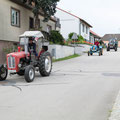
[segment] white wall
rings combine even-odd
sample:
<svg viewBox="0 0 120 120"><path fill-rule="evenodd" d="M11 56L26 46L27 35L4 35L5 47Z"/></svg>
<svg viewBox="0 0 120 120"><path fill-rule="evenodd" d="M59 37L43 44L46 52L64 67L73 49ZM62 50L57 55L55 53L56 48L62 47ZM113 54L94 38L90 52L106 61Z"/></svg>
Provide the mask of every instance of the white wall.
<svg viewBox="0 0 120 120"><path fill-rule="evenodd" d="M66 13L61 11L62 10L57 9L57 11L55 15L56 17L60 18L61 28L61 32L64 38L67 39L68 38L68 34L72 32L74 32L78 34L79 34L79 19L70 15Z"/></svg>
<svg viewBox="0 0 120 120"><path fill-rule="evenodd" d="M48 50L55 59L63 58L67 56L73 55L74 53L74 47L63 46L59 45L49 45L49 46Z"/></svg>
<svg viewBox="0 0 120 120"><path fill-rule="evenodd" d="M81 34L83 37L85 39L89 41L90 30L90 26L89 28L85 23L84 26L84 33L83 30L83 23L81 23ZM88 29L88 33L86 33L86 25Z"/></svg>
<svg viewBox="0 0 120 120"><path fill-rule="evenodd" d="M90 35L90 42L94 44L94 36L92 35Z"/></svg>
<svg viewBox="0 0 120 120"><path fill-rule="evenodd" d="M73 16L65 12L58 9L57 10L57 11L55 15L56 17L60 18L61 28L61 32L64 38L67 39L68 38L68 34L72 32L74 32L78 34L79 35L81 31L81 35L83 36L83 38L89 41L89 39L90 27L84 23L85 29L84 33L83 30L82 26L83 22L81 22L81 27L80 24L80 19L75 17L76 16ZM88 34L86 34L86 25L88 28Z"/></svg>
<svg viewBox="0 0 120 120"><path fill-rule="evenodd" d="M84 52L89 51L91 46L87 45L83 45L85 44L81 45L83 44L80 45L77 47L61 46L62 45L49 45L48 50L51 54L53 58L57 59L66 57L72 55L77 54L82 55Z"/></svg>

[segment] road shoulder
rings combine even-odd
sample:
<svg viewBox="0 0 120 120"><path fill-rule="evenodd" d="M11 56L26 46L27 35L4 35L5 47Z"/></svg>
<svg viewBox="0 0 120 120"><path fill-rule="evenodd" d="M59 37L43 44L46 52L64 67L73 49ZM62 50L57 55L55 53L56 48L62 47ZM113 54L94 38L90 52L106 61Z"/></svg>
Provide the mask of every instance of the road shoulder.
<svg viewBox="0 0 120 120"><path fill-rule="evenodd" d="M108 120L120 120L120 91L117 97L114 105L110 116Z"/></svg>

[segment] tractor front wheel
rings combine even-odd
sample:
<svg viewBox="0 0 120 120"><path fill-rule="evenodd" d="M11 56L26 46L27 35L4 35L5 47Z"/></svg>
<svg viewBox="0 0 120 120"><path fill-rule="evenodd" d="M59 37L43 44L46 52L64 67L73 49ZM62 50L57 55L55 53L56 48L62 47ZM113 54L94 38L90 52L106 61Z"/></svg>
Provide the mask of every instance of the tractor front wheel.
<svg viewBox="0 0 120 120"><path fill-rule="evenodd" d="M91 57L93 54L94 53L90 53Z"/></svg>
<svg viewBox="0 0 120 120"><path fill-rule="evenodd" d="M99 53L99 56L101 56L101 50Z"/></svg>
<svg viewBox="0 0 120 120"><path fill-rule="evenodd" d="M103 55L103 49L101 49L101 55Z"/></svg>
<svg viewBox="0 0 120 120"><path fill-rule="evenodd" d="M0 65L0 81L2 81L6 80L8 73L8 71L6 67L3 66L5 65Z"/></svg>
<svg viewBox="0 0 120 120"><path fill-rule="evenodd" d="M41 54L40 59L39 71L41 75L41 76L46 77L44 76L49 76L51 72L52 68L52 58L49 52L45 52Z"/></svg>
<svg viewBox="0 0 120 120"><path fill-rule="evenodd" d="M35 70L33 66L31 65L30 65L26 67L24 76L26 81L28 82L32 82L34 80L35 76Z"/></svg>

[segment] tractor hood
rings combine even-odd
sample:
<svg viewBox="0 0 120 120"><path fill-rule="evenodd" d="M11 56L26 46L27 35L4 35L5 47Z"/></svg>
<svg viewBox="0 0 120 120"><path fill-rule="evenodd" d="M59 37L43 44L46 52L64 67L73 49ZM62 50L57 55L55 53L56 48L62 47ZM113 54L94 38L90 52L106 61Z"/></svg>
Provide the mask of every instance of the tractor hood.
<svg viewBox="0 0 120 120"><path fill-rule="evenodd" d="M21 51L22 52L16 52L8 54L7 56L11 56L21 58L27 57L26 56L25 52Z"/></svg>

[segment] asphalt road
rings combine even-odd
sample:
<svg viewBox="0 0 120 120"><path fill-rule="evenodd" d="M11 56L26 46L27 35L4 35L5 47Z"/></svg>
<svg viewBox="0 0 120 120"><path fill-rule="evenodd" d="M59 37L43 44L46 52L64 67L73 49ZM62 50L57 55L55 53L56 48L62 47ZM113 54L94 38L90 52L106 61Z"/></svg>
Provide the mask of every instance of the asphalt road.
<svg viewBox="0 0 120 120"><path fill-rule="evenodd" d="M120 48L118 52L110 51L112 52L104 52L104 56L100 56L96 55L88 57L86 54L80 57L69 60L58 62L53 64L53 69L52 73L50 77L42 77L36 72L36 77L34 82L30 83L25 83L24 77L14 76L10 77L5 81L0 83L0 120L107 120L115 100L120 88Z"/></svg>

